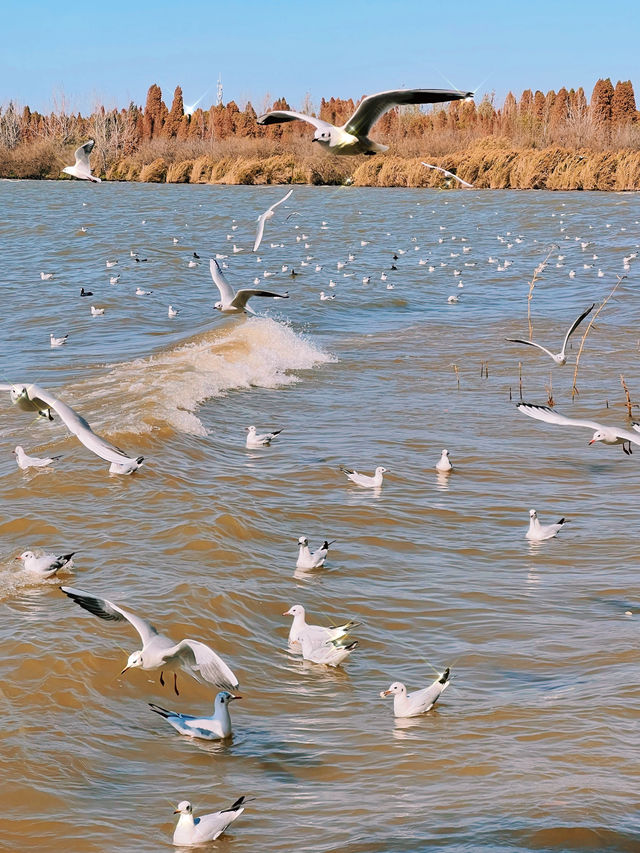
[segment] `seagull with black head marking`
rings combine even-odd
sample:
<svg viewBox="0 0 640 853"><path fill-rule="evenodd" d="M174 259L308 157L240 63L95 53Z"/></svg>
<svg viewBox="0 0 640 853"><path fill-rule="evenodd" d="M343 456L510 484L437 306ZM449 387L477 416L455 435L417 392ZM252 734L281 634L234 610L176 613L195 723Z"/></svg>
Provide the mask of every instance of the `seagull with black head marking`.
<svg viewBox="0 0 640 853"><path fill-rule="evenodd" d="M243 698L241 696L227 691L221 691L216 696L214 704L214 713L210 716L202 716L198 717L164 709L156 704L148 703L151 710L160 715L181 734L194 738L209 740L220 740L232 736L232 728L229 705L232 701Z"/></svg>
<svg viewBox="0 0 640 853"><path fill-rule="evenodd" d="M62 172L82 180L87 180L93 182L101 182L101 179L96 177L92 174L89 160L89 156L95 144L94 140L90 140L77 148L75 152L75 162L73 166L63 168Z"/></svg>
<svg viewBox="0 0 640 853"><path fill-rule="evenodd" d="M231 691L238 687L238 681L235 675L219 656L205 644L191 639L184 639L177 643L162 634L148 621L122 608L110 601L78 589L62 586L60 590L81 607L96 616L106 621L117 622L127 622L139 633L142 643L142 650L134 651L128 658L126 667L122 671L121 675L132 668L141 668L145 670L160 669L160 683L164 686L163 671L174 671L174 691L178 696L177 679L177 670L181 669L197 681L214 685L224 690Z"/></svg>
<svg viewBox="0 0 640 853"><path fill-rule="evenodd" d="M344 155L384 153L388 147L369 139L368 134L379 118L389 110L400 105L441 103L473 97L473 93L456 90L428 89L405 89L384 91L364 98L344 125L338 127L316 117L288 110L277 110L268 112L257 119L257 124L264 125L300 120L311 123L315 128L313 140L331 153Z"/></svg>
<svg viewBox="0 0 640 853"><path fill-rule="evenodd" d="M215 259L210 259L210 270L213 281L220 293L221 300L215 303L214 308L224 313L241 313L246 312L256 315L255 311L247 304L250 298L257 297L288 298L288 293L283 294L256 289L245 288L235 291L225 278L219 265Z"/></svg>

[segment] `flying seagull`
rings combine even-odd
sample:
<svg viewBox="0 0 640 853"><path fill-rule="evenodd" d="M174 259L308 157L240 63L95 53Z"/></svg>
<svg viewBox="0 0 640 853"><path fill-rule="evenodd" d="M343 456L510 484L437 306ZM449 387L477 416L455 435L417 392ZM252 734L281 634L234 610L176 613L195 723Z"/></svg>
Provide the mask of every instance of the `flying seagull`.
<svg viewBox="0 0 640 853"><path fill-rule="evenodd" d="M598 441L608 445L622 445L623 451L629 455L632 453L631 444L640 445L640 433L634 424L634 431L606 426L594 421L569 418L544 405L523 403L517 404L518 410L532 418L559 425L585 427L595 431L591 439L587 444L591 445Z"/></svg>
<svg viewBox="0 0 640 853"><path fill-rule="evenodd" d="M595 306L595 302L577 318L568 330L563 341L562 349L559 353L555 354L543 346L532 341L521 339L505 339L511 342L515 342L536 347L551 357L554 362L560 366L566 364L566 349L568 341L571 335L582 321L589 315Z"/></svg>
<svg viewBox="0 0 640 853"><path fill-rule="evenodd" d="M447 177L453 178L457 181L463 186L469 188L473 188L473 184L467 182L458 177L457 175L441 167L423 162L422 161L422 165L430 169L438 171L442 173Z"/></svg>
<svg viewBox="0 0 640 853"><path fill-rule="evenodd" d="M232 671L216 653L203 643L189 639L184 639L177 643L159 633L151 623L111 602L75 588L62 586L61 590L82 608L104 620L114 622L127 622L139 633L142 643L142 649L131 653L121 674L125 673L128 669L139 667L145 670L161 669L160 682L164 687L163 671L168 670L174 672L174 691L178 696L177 681L177 670L181 669L200 683L212 684L224 690L232 690L238 687L238 680Z"/></svg>
<svg viewBox="0 0 640 853"><path fill-rule="evenodd" d="M398 105L439 103L473 97L473 93L454 90L422 89L410 89L408 90L392 90L379 93L366 97L358 106L353 114L344 125L337 127L321 119L297 112L282 110L272 111L261 116L256 120L261 126L296 120L306 121L316 128L313 140L332 153L347 155L380 153L386 151L388 147L375 142L368 138L368 133L381 116L389 110Z"/></svg>
<svg viewBox="0 0 640 853"><path fill-rule="evenodd" d="M101 179L96 177L92 174L89 160L89 156L94 146L94 140L90 140L76 149L75 153L75 162L73 166L63 168L62 172L83 180L88 180L92 182L101 182Z"/></svg>
<svg viewBox="0 0 640 853"><path fill-rule="evenodd" d="M223 276L220 266L215 259L210 259L210 270L212 278L220 293L221 300L215 303L214 307L221 312L236 313L248 312L252 314L257 313L247 305L249 299L254 296L261 297L288 298L288 293L282 294L261 290L244 288L235 292Z"/></svg>
<svg viewBox="0 0 640 853"><path fill-rule="evenodd" d="M287 200L292 194L293 190L289 190L289 192L280 200L267 209L264 213L259 216L257 221L258 223L255 241L253 247L253 251L256 252L263 238L266 221L274 216L274 212L275 208Z"/></svg>
<svg viewBox="0 0 640 853"><path fill-rule="evenodd" d="M10 390L11 401L23 410L36 412L43 417L53 420L52 411L57 414L70 432L75 435L82 444L99 457L111 463L109 473L130 474L142 465L144 456L131 457L95 433L85 419L69 406L38 385L0 384L0 390Z"/></svg>

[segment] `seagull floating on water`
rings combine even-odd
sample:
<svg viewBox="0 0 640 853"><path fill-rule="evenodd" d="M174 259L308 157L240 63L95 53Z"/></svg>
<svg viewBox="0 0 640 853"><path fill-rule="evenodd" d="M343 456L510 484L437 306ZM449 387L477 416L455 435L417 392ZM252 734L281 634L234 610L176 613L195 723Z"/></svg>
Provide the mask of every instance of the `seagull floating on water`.
<svg viewBox="0 0 640 853"><path fill-rule="evenodd" d="M263 238L266 221L273 217L274 215L275 208L286 201L292 194L293 190L289 190L289 192L279 201L270 206L264 213L259 216L257 222L258 222L255 241L253 247L253 251L256 252Z"/></svg>
<svg viewBox="0 0 640 853"><path fill-rule="evenodd" d="M73 166L63 168L62 172L70 175L79 179L86 180L93 182L101 182L101 179L96 177L92 174L89 160L89 156L94 146L94 140L90 140L77 148L75 152L75 162Z"/></svg>
<svg viewBox="0 0 640 853"><path fill-rule="evenodd" d="M383 474L387 472L387 469L381 466L376 468L373 476L362 474L356 471L341 466L340 469L347 477L351 481L357 485L367 488L379 488L383 482Z"/></svg>
<svg viewBox="0 0 640 853"><path fill-rule="evenodd" d="M172 305L168 305L168 317L171 318L175 318L179 313L178 309L174 309Z"/></svg>
<svg viewBox="0 0 640 853"><path fill-rule="evenodd" d="M36 468L46 467L50 465L55 461L61 458L61 456L56 456L43 458L33 457L26 454L22 446L18 445L13 452L16 457L16 461L19 468L26 470L31 467Z"/></svg>
<svg viewBox="0 0 640 853"><path fill-rule="evenodd" d="M15 559L22 560L24 570L37 574L43 578L47 578L56 574L58 570L64 567L72 568L74 552L64 555L57 556L52 554L45 554L38 557L33 551L25 551Z"/></svg>
<svg viewBox="0 0 640 853"><path fill-rule="evenodd" d="M588 443L590 445L596 442L602 442L608 445L622 445L623 450L628 456L632 454L631 443L640 445L640 434L634 422L634 431L606 426L594 421L569 418L544 405L522 403L517 405L518 410L532 418L559 425L585 427L595 431L591 439Z"/></svg>
<svg viewBox="0 0 640 853"><path fill-rule="evenodd" d="M139 667L145 670L160 669L160 684L164 686L163 674L165 670L174 671L174 691L178 696L177 681L177 670L181 669L200 683L212 684L224 690L231 691L238 687L238 681L235 675L219 656L205 644L191 639L184 639L177 643L159 633L151 623L111 602L75 588L62 586L61 590L82 608L104 620L112 622L128 622L139 634L143 645L142 650L135 651L128 658L126 667L122 670L121 675L129 669Z"/></svg>
<svg viewBox="0 0 640 853"><path fill-rule="evenodd" d="M210 270L213 281L220 293L221 300L215 303L214 308L222 312L231 313L237 313L248 312L252 314L257 313L247 305L249 299L255 296L260 297L288 298L288 293L282 294L256 289L241 289L236 292L226 280L216 259L210 259Z"/></svg>
<svg viewBox="0 0 640 853"><path fill-rule="evenodd" d="M91 306L91 315L95 317L97 316L101 316L105 314L105 309L103 308L99 308L92 305Z"/></svg>
<svg viewBox="0 0 640 853"><path fill-rule="evenodd" d="M352 116L341 126L337 127L321 119L297 112L284 110L271 111L257 118L257 124L264 125L300 120L310 123L316 128L313 140L332 153L348 155L357 154L373 154L386 151L388 147L375 142L368 138L368 133L381 116L389 110L399 105L416 104L439 103L473 97L473 92L461 92L456 90L418 89L384 91L364 98Z"/></svg>
<svg viewBox="0 0 640 853"><path fill-rule="evenodd" d="M335 667L340 665L351 653L359 644L359 640L351 640L347 637L334 640L328 640L317 646L314 637L306 633L300 634L300 641L303 658L312 662Z"/></svg>
<svg viewBox="0 0 640 853"><path fill-rule="evenodd" d="M68 338L68 334L60 337L56 337L51 332L50 337L50 344L51 348L56 348L65 345Z"/></svg>
<svg viewBox="0 0 640 853"><path fill-rule="evenodd" d="M449 459L449 451L443 448L441 456L437 463L435 467L438 472L443 473L447 473L451 471L453 467Z"/></svg>
<svg viewBox="0 0 640 853"><path fill-rule="evenodd" d="M529 510L530 522L525 538L532 541L543 541L555 537L566 522L564 517L560 519L557 523L546 525L542 525L539 520L535 509Z"/></svg>
<svg viewBox="0 0 640 853"><path fill-rule="evenodd" d="M280 429L269 433L259 434L256 433L256 427L252 425L246 428L247 433L246 444L246 448L256 448L265 446L269 446L272 440L284 430Z"/></svg>
<svg viewBox="0 0 640 853"><path fill-rule="evenodd" d="M566 349L568 341L571 335L577 327L591 312L595 306L595 302L577 318L568 330L564 339L561 351L555 354L543 346L532 341L521 339L505 339L511 342L515 342L536 347L551 357L556 364L560 366L566 364Z"/></svg>
<svg viewBox="0 0 640 853"><path fill-rule="evenodd" d="M394 716L403 718L417 716L427 712L434 706L442 693L450 683L450 670L448 667L429 687L409 693L402 682L393 682L388 689L381 692L380 696L384 698L390 695L394 695Z"/></svg>
<svg viewBox="0 0 640 853"><path fill-rule="evenodd" d="M148 703L151 710L163 717L180 733L189 737L210 740L219 740L232 736L232 726L229 711L229 702L242 698L242 696L225 691L221 691L216 695L213 714L208 717L198 717L167 710L152 703Z"/></svg>
<svg viewBox="0 0 640 853"><path fill-rule="evenodd" d="M349 631L361 623L350 620L342 625L325 627L317 625L311 625L306 622L305 609L301 604L295 604L282 615L290 615L294 617L290 630L288 642L291 648L301 649L303 636L309 638L312 644L317 646L340 639L347 635Z"/></svg>
<svg viewBox="0 0 640 853"><path fill-rule="evenodd" d="M40 275L41 280L47 281L52 279L54 275L53 273L49 273L41 272Z"/></svg>
<svg viewBox="0 0 640 853"><path fill-rule="evenodd" d="M173 844L178 847L189 846L197 846L215 840L241 815L244 810L245 797L242 796L228 809L194 818L191 803L187 801L180 802L173 814L180 814L173 836Z"/></svg>
<svg viewBox="0 0 640 853"><path fill-rule="evenodd" d="M305 536L301 536L298 540L299 551L296 566L297 569L313 569L322 567L327 556L330 545L334 543L325 540L322 546L312 553L309 548L309 539Z"/></svg>

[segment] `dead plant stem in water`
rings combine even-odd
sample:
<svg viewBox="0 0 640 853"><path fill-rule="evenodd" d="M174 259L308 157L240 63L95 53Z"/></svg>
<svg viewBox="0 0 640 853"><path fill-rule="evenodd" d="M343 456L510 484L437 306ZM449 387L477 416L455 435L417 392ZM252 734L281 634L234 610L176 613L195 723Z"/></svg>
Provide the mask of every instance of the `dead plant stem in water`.
<svg viewBox="0 0 640 853"><path fill-rule="evenodd" d="M545 268L550 256L554 250L559 248L553 243L545 258L535 269L531 282L529 283L528 302L527 308L529 340L533 340L531 313L531 303L534 288L539 276Z"/></svg>
<svg viewBox="0 0 640 853"><path fill-rule="evenodd" d="M572 392L571 397L573 402L576 395L579 395L579 391L576 385L580 359L587 336L600 312L611 298L620 284L627 276L617 276L617 281L613 288L592 316L586 328L581 340L579 349L576 358L572 387Z"/></svg>

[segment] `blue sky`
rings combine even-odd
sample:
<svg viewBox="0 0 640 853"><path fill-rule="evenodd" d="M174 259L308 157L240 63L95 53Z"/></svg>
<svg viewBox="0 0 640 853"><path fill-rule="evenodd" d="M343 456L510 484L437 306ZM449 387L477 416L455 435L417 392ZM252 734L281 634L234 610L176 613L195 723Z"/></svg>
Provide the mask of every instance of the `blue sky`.
<svg viewBox="0 0 640 853"><path fill-rule="evenodd" d="M494 91L498 105L510 89L517 95L525 88L544 90L583 86L588 98L597 78L631 79L640 102L640 69L636 4L615 0L607 3L539 0L526 3L492 0L438 4L432 2L352 0L232 2L121 0L74 5L42 0L10 0L3 10L0 34L0 105L12 99L45 112L64 94L68 109L88 112L97 101L109 107L144 102L149 84L157 82L169 103L176 84L181 84L187 104L210 88L202 104L207 107L215 100L215 85L220 72L224 88L224 100L251 101L259 112L266 98L286 97L292 107L300 107L307 91L315 104L324 96L353 97L395 87L449 88L478 89L478 98Z"/></svg>

